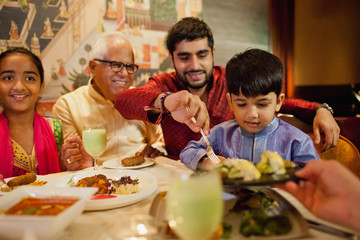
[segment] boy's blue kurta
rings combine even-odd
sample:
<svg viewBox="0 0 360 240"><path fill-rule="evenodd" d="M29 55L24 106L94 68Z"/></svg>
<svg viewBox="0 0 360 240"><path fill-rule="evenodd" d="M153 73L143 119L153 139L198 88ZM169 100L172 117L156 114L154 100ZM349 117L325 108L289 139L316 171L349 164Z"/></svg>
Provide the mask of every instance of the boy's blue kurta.
<svg viewBox="0 0 360 240"><path fill-rule="evenodd" d="M273 121L266 127L258 133L250 133L240 127L236 120L224 122L212 128L208 137L211 145L216 155L222 156L226 158L237 158L246 159L256 164L261 160L262 153L266 150L276 152L281 155L284 159L293 161L301 165L311 160L320 158L316 150L312 140L309 136L297 128L283 121L276 117L274 117ZM181 153L180 156L181 161L190 168L195 170L199 162L206 154L206 144L203 138L198 141L191 141Z"/></svg>

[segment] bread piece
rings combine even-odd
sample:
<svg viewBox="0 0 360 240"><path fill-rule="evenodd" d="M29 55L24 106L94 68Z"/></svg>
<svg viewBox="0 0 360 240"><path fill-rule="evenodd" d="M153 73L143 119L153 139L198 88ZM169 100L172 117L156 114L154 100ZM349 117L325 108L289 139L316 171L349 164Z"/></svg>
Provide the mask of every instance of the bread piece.
<svg viewBox="0 0 360 240"><path fill-rule="evenodd" d="M27 173L27 174L16 177L12 179L7 182L7 185L12 188L16 186L24 185L35 182L37 177L35 173Z"/></svg>
<svg viewBox="0 0 360 240"><path fill-rule="evenodd" d="M132 166L136 166L141 164L145 162L145 160L143 156L136 156L132 157L126 158L122 160L122 165L126 167Z"/></svg>

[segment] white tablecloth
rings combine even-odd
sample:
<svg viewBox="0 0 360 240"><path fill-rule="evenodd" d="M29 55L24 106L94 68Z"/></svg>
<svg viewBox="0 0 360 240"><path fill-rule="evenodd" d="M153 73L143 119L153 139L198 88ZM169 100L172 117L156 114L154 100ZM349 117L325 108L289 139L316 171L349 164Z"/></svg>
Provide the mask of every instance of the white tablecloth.
<svg viewBox="0 0 360 240"><path fill-rule="evenodd" d="M132 215L147 215L156 192L153 195L135 204L119 208L109 210L85 212L74 220L70 226L66 228L66 230L56 236L55 240L71 240L75 239L80 240L98 240L103 239L110 240L113 232L123 231L127 226L123 225ZM168 187L171 182L178 179L183 173L190 174L193 172L185 167L180 161L176 161L163 157L157 157L155 165L140 170L153 174L158 179L158 188L157 192L168 190ZM294 205L305 218L325 223L314 216L308 211L293 197L289 194L280 190L276 190ZM312 229L310 229L309 236L301 239L324 239L331 240L342 239L342 238ZM69 172L63 172L61 173L49 175L50 178L55 178L71 173Z"/></svg>

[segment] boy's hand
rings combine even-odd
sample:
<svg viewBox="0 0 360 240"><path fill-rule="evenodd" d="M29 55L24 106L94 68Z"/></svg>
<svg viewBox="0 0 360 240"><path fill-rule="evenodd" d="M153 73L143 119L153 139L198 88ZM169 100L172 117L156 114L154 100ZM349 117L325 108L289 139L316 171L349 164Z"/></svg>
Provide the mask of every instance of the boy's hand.
<svg viewBox="0 0 360 240"><path fill-rule="evenodd" d="M225 157L217 155L218 157L221 161L222 162L218 164L214 164L208 157L204 157L200 167L201 171L202 170L208 171L211 170L224 162L226 159Z"/></svg>

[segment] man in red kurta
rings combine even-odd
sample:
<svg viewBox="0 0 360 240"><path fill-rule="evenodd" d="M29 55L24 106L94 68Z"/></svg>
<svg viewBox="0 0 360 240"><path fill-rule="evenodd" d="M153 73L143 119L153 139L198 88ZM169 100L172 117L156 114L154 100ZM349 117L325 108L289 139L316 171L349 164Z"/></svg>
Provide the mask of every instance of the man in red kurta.
<svg viewBox="0 0 360 240"><path fill-rule="evenodd" d="M190 140L198 140L201 136L199 132L201 126L207 134L210 128L220 123L234 118L226 99L227 90L225 76L225 69L220 66L214 66L214 42L210 28L201 20L191 17L182 19L169 30L167 41L170 59L175 72L162 74L151 77L144 86L124 91L118 96L115 102L115 107L126 119L137 119L160 123L163 131L166 149L170 158L178 159L180 151L185 147ZM336 145L339 134L339 128L329 111L324 108L315 108L320 104L296 99L286 99L280 111L292 114L309 123L314 118L314 131L321 130L326 136L326 144L324 148Z"/></svg>

